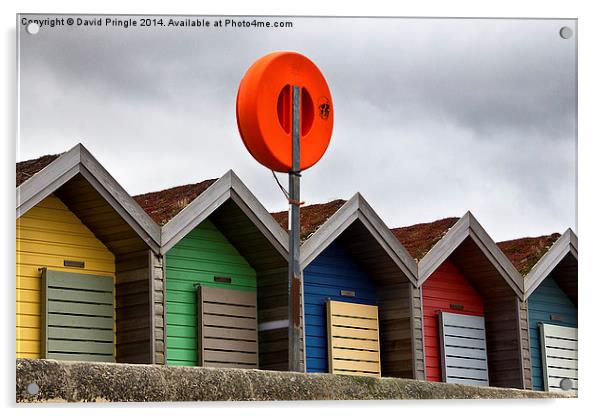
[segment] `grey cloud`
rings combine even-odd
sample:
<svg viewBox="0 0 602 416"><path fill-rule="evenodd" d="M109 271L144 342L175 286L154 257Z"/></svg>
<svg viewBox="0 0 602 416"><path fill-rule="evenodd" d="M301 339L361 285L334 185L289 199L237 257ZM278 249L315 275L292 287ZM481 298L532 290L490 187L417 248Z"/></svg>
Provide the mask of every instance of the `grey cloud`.
<svg viewBox="0 0 602 416"><path fill-rule="evenodd" d="M144 30L102 29L82 30L54 29L32 36L21 32L21 159L64 150L81 140L132 194L219 176L228 169L234 169L271 211L287 208L269 173L247 154L237 132L234 105L239 80L254 59L273 50L286 49L305 53L319 65L327 78L334 98L336 123L331 146L322 161L304 175L302 190L306 202L321 202L362 191L391 227L465 213L470 208L497 240L546 233L575 225L576 41L560 39L558 29L563 25L574 26L574 21L534 20L368 19L295 19L293 30Z"/></svg>

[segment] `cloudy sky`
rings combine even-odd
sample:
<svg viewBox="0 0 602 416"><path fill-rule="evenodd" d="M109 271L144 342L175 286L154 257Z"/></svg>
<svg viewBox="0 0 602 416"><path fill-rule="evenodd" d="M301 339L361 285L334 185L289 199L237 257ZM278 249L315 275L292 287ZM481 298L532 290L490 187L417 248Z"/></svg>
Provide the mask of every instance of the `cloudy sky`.
<svg viewBox="0 0 602 416"><path fill-rule="evenodd" d="M576 227L576 35L566 41L559 36L561 26L577 27L574 20L552 20L349 18L257 18L263 21L293 21L293 29L207 28L44 27L33 36L19 27L20 125L19 161L67 150L81 141L131 195L221 176L232 168L271 212L288 208L270 173L248 154L237 132L234 101L240 79L254 59L275 50L293 50L305 54L320 67L329 84L334 101L335 125L331 144L323 159L302 176L302 200L315 204L361 192L391 228L472 212L496 240L539 235ZM221 17L205 17L212 22Z"/></svg>

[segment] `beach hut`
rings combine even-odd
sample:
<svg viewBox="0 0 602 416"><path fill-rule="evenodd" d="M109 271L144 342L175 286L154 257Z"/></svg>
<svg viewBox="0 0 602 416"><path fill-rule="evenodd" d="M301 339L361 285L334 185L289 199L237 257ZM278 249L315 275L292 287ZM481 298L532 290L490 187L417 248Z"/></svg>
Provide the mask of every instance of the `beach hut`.
<svg viewBox="0 0 602 416"><path fill-rule="evenodd" d="M416 284L416 264L383 222L359 193L346 202L338 200L330 203L308 206L301 209L302 237L304 241L301 247L301 267L303 271L303 320L305 368L307 372L315 372L372 376L387 376L424 379L419 295Z"/></svg>
<svg viewBox="0 0 602 416"><path fill-rule="evenodd" d="M161 227L161 261L155 275L156 299L164 300L155 309L155 322L160 322L166 349L166 361L167 365L255 368L281 370L288 370L288 309L287 280L288 237L286 233L233 172L229 171L219 179L200 182L136 196L135 199Z"/></svg>
<svg viewBox="0 0 602 416"><path fill-rule="evenodd" d="M66 360L150 363L155 361L150 325L151 261L159 252L160 229L152 220L84 147L79 143L66 153L18 163L16 197L16 356L27 358L49 358Z"/></svg>
<svg viewBox="0 0 602 416"><path fill-rule="evenodd" d="M523 288L522 277L470 212L459 219L452 218L440 221L435 224L423 224L393 231L404 245L413 246L418 254L418 283L421 293L424 328L424 350L427 380L504 387L529 388L531 382L526 313L526 307L522 300ZM424 232L418 232L421 227Z"/></svg>
<svg viewBox="0 0 602 416"><path fill-rule="evenodd" d="M564 383L565 390L577 392L578 388L578 338L577 334L578 320L578 240L576 234L569 228L562 236L556 234L535 238L528 238L499 243L501 247L515 263L517 267L525 275L525 297L527 301L533 385L533 390L558 391L563 390L560 383Z"/></svg>

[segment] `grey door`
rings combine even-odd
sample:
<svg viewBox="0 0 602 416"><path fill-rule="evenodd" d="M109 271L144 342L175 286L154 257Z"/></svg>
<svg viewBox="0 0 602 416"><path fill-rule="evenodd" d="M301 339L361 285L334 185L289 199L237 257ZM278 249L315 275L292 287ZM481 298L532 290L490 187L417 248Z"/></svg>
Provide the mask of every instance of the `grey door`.
<svg viewBox="0 0 602 416"><path fill-rule="evenodd" d="M42 269L42 320L41 343L42 357L61 360L93 361L114 362L114 311L113 278L109 276L99 276Z"/></svg>
<svg viewBox="0 0 602 416"><path fill-rule="evenodd" d="M243 291L213 287L199 286L198 293L198 346L199 366L215 367L258 368L257 298L255 291Z"/></svg>
<svg viewBox="0 0 602 416"><path fill-rule="evenodd" d="M444 382L464 384L488 385L488 370L486 345L485 322L483 317L441 312L439 322L439 330L440 338L442 378Z"/></svg>
<svg viewBox="0 0 602 416"><path fill-rule="evenodd" d="M577 328L566 327L564 326L539 323L540 333L544 387L546 391L561 391L565 390L577 392L578 388L578 346ZM560 386L564 385L565 389Z"/></svg>

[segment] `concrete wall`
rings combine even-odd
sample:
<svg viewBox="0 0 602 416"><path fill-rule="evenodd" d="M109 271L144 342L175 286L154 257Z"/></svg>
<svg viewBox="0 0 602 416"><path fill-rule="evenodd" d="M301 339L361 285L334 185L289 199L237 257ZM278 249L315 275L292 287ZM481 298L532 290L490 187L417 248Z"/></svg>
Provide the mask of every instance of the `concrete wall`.
<svg viewBox="0 0 602 416"><path fill-rule="evenodd" d="M504 389L440 383L393 378L376 378L325 374L306 374L257 370L228 369L99 363L69 362L50 360L16 359L16 401L21 403L32 402L108 402L199 401L257 401L280 400L389 400L412 399L501 399L569 397L565 395L514 389ZM39 388L38 394L30 395L27 391L31 383L36 383Z"/></svg>

